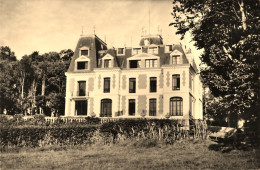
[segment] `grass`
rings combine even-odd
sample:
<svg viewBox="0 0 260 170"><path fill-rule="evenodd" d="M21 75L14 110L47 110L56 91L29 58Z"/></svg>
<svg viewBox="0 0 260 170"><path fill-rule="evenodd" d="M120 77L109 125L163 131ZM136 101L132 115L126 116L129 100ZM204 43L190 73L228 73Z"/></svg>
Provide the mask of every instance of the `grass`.
<svg viewBox="0 0 260 170"><path fill-rule="evenodd" d="M75 169L153 169L256 169L260 167L257 165L256 152L255 150L247 151L235 150L225 153L219 151L211 150L210 148L217 144L210 141L197 142L185 141L178 142L173 145L157 144L147 142L135 142L122 142L119 144L110 145L76 146L68 146L64 147L52 146L40 148L25 148L1 153L0 158L0 169ZM139 143L144 143L143 145Z"/></svg>

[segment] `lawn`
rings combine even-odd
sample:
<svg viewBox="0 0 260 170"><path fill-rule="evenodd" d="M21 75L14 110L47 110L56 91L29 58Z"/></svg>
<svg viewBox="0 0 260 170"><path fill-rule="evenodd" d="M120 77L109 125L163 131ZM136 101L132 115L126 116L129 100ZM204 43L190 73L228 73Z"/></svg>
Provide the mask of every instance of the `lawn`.
<svg viewBox="0 0 260 170"><path fill-rule="evenodd" d="M140 145L140 143L132 142L109 145L78 146L54 147L54 146L39 148L31 148L2 152L0 158L1 163L0 165L2 170L7 169L96 169L175 169L255 169L260 168L257 164L256 151L252 150L248 151L234 150L222 151L215 151L219 149L218 144L210 141L196 142L186 141L179 141L173 145L157 144L153 146L149 144Z"/></svg>

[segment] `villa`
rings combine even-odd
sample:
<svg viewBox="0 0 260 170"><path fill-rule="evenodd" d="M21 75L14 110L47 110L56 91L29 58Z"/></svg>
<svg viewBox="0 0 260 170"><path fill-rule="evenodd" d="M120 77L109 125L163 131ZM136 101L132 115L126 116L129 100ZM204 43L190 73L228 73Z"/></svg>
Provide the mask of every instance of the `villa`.
<svg viewBox="0 0 260 170"><path fill-rule="evenodd" d="M191 115L194 119L203 119L202 92L202 84L199 72L190 50L184 49L181 44L164 44L161 35L145 35L141 36L139 46L129 47L108 48L106 43L100 39L96 34L86 36L81 36L77 44L74 55L71 61L70 66L66 74L67 81L66 84L66 97L65 116L84 116L109 117L138 117L143 116L147 117L160 118L170 117L176 119L189 119Z"/></svg>

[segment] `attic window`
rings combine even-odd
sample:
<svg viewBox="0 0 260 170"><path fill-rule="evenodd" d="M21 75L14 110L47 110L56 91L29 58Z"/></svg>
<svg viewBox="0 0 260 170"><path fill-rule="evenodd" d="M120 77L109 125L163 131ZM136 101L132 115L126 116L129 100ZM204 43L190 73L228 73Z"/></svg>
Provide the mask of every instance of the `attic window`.
<svg viewBox="0 0 260 170"><path fill-rule="evenodd" d="M174 56L172 56L172 64L180 64L180 56L178 55Z"/></svg>
<svg viewBox="0 0 260 170"><path fill-rule="evenodd" d="M89 54L89 50L84 50L86 49L82 50L81 51L81 56L88 56Z"/></svg>
<svg viewBox="0 0 260 170"><path fill-rule="evenodd" d="M141 52L141 48L133 48L132 51L132 55L140 54Z"/></svg>
<svg viewBox="0 0 260 170"><path fill-rule="evenodd" d="M104 68L110 68L112 66L111 61L111 59L105 59L104 62Z"/></svg>
<svg viewBox="0 0 260 170"><path fill-rule="evenodd" d="M117 53L119 55L124 55L125 53L125 49L123 48L118 48Z"/></svg>
<svg viewBox="0 0 260 170"><path fill-rule="evenodd" d="M166 45L165 48L165 52L167 53L172 51L172 45Z"/></svg>
<svg viewBox="0 0 260 170"><path fill-rule="evenodd" d="M158 54L158 47L149 47L148 49L148 53L151 54Z"/></svg>
<svg viewBox="0 0 260 170"><path fill-rule="evenodd" d="M157 67L157 59L147 59L146 58L145 63L146 68L152 68Z"/></svg>
<svg viewBox="0 0 260 170"><path fill-rule="evenodd" d="M138 60L130 60L129 62L130 66L129 64L130 68L140 68L140 62L142 61Z"/></svg>
<svg viewBox="0 0 260 170"><path fill-rule="evenodd" d="M81 70L88 69L88 61L85 61L81 62L77 62L77 70Z"/></svg>

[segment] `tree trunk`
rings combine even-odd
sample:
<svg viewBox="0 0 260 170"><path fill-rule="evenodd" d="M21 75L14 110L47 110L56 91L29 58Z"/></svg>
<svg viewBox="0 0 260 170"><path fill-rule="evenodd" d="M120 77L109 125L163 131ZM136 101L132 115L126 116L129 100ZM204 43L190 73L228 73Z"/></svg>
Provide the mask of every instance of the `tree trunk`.
<svg viewBox="0 0 260 170"><path fill-rule="evenodd" d="M25 74L22 79L21 90L21 99L25 98L24 97L24 86L25 78Z"/></svg>
<svg viewBox="0 0 260 170"><path fill-rule="evenodd" d="M42 80L42 88L41 95L44 96L45 94L45 84L46 76L44 72Z"/></svg>
<svg viewBox="0 0 260 170"><path fill-rule="evenodd" d="M36 105L36 91L37 85L36 84L36 80L34 79L31 86L31 98L32 96L31 105L31 110L33 110L33 109Z"/></svg>
<svg viewBox="0 0 260 170"><path fill-rule="evenodd" d="M239 4L240 8L241 16L242 27L244 31L247 29L246 18L244 4L244 0L241 0L241 3Z"/></svg>

